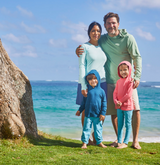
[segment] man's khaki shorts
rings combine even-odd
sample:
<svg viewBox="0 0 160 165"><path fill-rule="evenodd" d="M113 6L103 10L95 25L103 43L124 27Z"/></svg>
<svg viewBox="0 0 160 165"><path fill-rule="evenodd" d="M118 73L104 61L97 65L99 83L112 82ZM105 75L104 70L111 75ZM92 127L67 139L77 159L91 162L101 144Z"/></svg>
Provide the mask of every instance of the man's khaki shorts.
<svg viewBox="0 0 160 165"><path fill-rule="evenodd" d="M117 113L117 109L115 109L115 105L113 101L113 94L116 84L107 84L107 110L106 115L116 115ZM137 90L138 89L134 89L133 92L132 96L134 104L134 108L135 106L134 110L140 110L139 101Z"/></svg>

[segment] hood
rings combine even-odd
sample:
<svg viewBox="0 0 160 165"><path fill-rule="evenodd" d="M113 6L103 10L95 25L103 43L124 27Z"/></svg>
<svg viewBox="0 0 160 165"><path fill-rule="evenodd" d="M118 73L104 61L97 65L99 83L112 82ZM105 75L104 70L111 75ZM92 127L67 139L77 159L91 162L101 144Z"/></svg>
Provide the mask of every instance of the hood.
<svg viewBox="0 0 160 165"><path fill-rule="evenodd" d="M89 74L93 74L97 77L98 83L96 87L95 88L101 87L100 86L100 78L99 74L96 70L92 70L86 75L85 79L89 87L88 90L93 89L93 87L89 85L89 84L86 78Z"/></svg>
<svg viewBox="0 0 160 165"><path fill-rule="evenodd" d="M121 79L122 78L119 72L119 67L122 63L127 65L129 68L129 74L127 78L131 78L132 67L130 62L126 61L122 61L118 66L117 71L118 69L118 75Z"/></svg>

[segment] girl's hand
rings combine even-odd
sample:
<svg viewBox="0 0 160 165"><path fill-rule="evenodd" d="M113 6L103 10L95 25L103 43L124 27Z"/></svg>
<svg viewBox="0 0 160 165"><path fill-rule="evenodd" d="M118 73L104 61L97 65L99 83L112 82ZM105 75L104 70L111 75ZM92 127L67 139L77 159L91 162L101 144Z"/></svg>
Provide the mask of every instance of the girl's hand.
<svg viewBox="0 0 160 165"><path fill-rule="evenodd" d="M88 97L87 96L88 91L86 90L82 90L81 92L84 97Z"/></svg>

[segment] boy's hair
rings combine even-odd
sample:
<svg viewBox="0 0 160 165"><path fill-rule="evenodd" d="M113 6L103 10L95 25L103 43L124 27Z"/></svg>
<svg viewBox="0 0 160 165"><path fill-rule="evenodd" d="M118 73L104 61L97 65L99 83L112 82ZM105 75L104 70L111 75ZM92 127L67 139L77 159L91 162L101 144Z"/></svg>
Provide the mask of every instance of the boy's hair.
<svg viewBox="0 0 160 165"><path fill-rule="evenodd" d="M88 74L86 78L87 80L88 81L93 79L97 79L97 77L93 74L89 74L89 76Z"/></svg>
<svg viewBox="0 0 160 165"><path fill-rule="evenodd" d="M118 24L120 20L120 19L118 15L118 14L111 12L109 12L109 13L105 15L103 21L104 19L104 22L105 24L107 19L112 17L116 17Z"/></svg>
<svg viewBox="0 0 160 165"><path fill-rule="evenodd" d="M123 63L119 65L118 68L122 65L127 65L127 66L129 70L129 66L125 63Z"/></svg>

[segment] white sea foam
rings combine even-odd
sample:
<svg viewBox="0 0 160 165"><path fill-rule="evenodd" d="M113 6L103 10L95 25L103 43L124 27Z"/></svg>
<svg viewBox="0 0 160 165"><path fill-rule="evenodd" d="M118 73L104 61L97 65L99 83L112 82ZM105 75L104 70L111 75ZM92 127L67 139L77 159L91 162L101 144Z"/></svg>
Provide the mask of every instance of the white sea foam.
<svg viewBox="0 0 160 165"><path fill-rule="evenodd" d="M160 86L152 86L150 87L160 88Z"/></svg>

